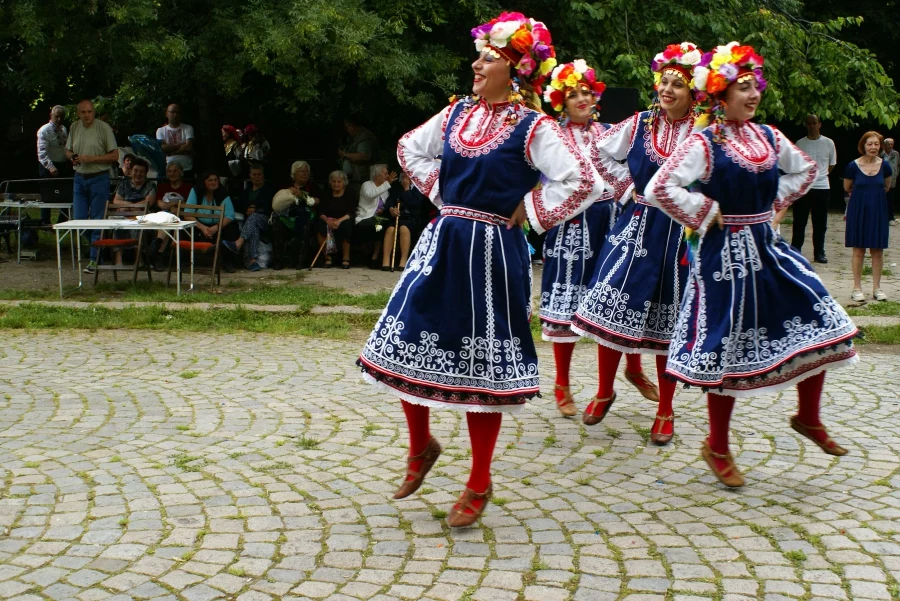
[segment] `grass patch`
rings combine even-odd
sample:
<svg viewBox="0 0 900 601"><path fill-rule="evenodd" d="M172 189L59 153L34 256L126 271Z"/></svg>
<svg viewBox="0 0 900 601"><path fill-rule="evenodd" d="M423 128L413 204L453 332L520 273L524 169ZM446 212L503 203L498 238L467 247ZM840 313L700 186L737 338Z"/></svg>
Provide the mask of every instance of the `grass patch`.
<svg viewBox="0 0 900 601"><path fill-rule="evenodd" d="M182 425L176 425L176 430L181 431L187 431L191 429L191 427L192 426L180 424Z"/></svg>
<svg viewBox="0 0 900 601"><path fill-rule="evenodd" d="M186 370L179 374L180 377L184 379L191 379L196 378L199 374L200 376L200 372L195 370Z"/></svg>
<svg viewBox="0 0 900 601"><path fill-rule="evenodd" d="M109 461L112 462L121 462L121 457L117 455L113 456L112 456Z"/></svg>
<svg viewBox="0 0 900 601"><path fill-rule="evenodd" d="M859 306L847 307L848 314L852 316L900 316L900 302L894 301L885 301L881 302L872 302Z"/></svg>
<svg viewBox="0 0 900 601"><path fill-rule="evenodd" d="M317 439L309 438L303 435L296 442L297 446L304 450L311 450L317 448L320 443Z"/></svg>
<svg viewBox="0 0 900 601"><path fill-rule="evenodd" d="M170 311L162 307L131 307L120 309L97 307L77 309L26 304L16 307L0 307L0 329L86 329L92 331L114 329L146 329L159 331L238 332L243 331L274 334L290 334L333 339L346 339L367 334L379 317L373 314L310 314L301 311L277 314L253 311L242 308L203 310L190 309Z"/></svg>
<svg viewBox="0 0 900 601"><path fill-rule="evenodd" d="M792 550L784 553L784 556L788 559L795 565L799 565L803 562L807 560L807 554L802 550Z"/></svg>
<svg viewBox="0 0 900 601"><path fill-rule="evenodd" d="M547 436L543 441L543 446L546 448L553 446L557 443L557 439L555 436L551 435L552 436Z"/></svg>
<svg viewBox="0 0 900 601"><path fill-rule="evenodd" d="M227 569L227 573L233 576L238 577L243 577L246 573L244 569L239 567L232 566Z"/></svg>
<svg viewBox="0 0 900 601"><path fill-rule="evenodd" d="M362 429L364 435L368 435L380 429L378 425L370 423L367 423Z"/></svg>
<svg viewBox="0 0 900 601"><path fill-rule="evenodd" d="M198 472L203 465L205 465L205 461L200 456L193 456L185 453L181 453L174 456L174 466L186 472ZM200 463L196 465L188 465L196 461L200 461Z"/></svg>
<svg viewBox="0 0 900 601"><path fill-rule="evenodd" d="M276 447L280 447L287 443L285 439L281 439L281 440L276 441L275 445Z"/></svg>
<svg viewBox="0 0 900 601"><path fill-rule="evenodd" d="M900 325L882 326L874 325L859 327L860 335L855 341L860 344L880 344L891 345L900 344Z"/></svg>
<svg viewBox="0 0 900 601"><path fill-rule="evenodd" d="M587 476L579 476L575 481L578 485L585 486L590 485L593 479L591 477Z"/></svg>
<svg viewBox="0 0 900 601"><path fill-rule="evenodd" d="M442 509L434 509L431 514L434 519L443 519L447 517L447 511Z"/></svg>
<svg viewBox="0 0 900 601"><path fill-rule="evenodd" d="M873 270L871 265L863 265L862 275L866 276L867 275L872 275ZM882 268L882 276L892 276L892 271L888 268Z"/></svg>
<svg viewBox="0 0 900 601"><path fill-rule="evenodd" d="M594 449L592 452L595 457L601 457L606 453L606 449Z"/></svg>
<svg viewBox="0 0 900 601"><path fill-rule="evenodd" d="M891 485L890 480L887 478L883 478L873 481L873 485L877 486L881 486L890 487ZM27 463L26 466L27 468Z"/></svg>
<svg viewBox="0 0 900 601"><path fill-rule="evenodd" d="M613 439L617 439L621 436L621 432L611 428L607 428L606 430L608 435Z"/></svg>
<svg viewBox="0 0 900 601"><path fill-rule="evenodd" d="M73 296L71 300L91 302L113 301L122 302L150 302L215 303L271 305L297 305L300 310L307 310L315 306L353 306L368 309L382 309L387 303L390 295L389 291L358 295L350 294L339 289L310 284L303 284L295 277L269 277L257 280L233 281L210 293L206 287L206 276L195 277L195 292L177 297L175 286L166 289L164 282L139 282L133 286L128 282L98 283L97 287L87 287ZM24 290L6 289L0 290L0 300L59 300L58 288L48 288L43 290Z"/></svg>
<svg viewBox="0 0 900 601"><path fill-rule="evenodd" d="M490 500L491 503L497 506L501 507L507 504L509 500L503 497L497 497Z"/></svg>
<svg viewBox="0 0 900 601"><path fill-rule="evenodd" d="M32 461L28 462L25 462L24 467L32 469L39 468L41 464L40 462L36 461Z"/></svg>
<svg viewBox="0 0 900 601"><path fill-rule="evenodd" d="M429 487L423 487L420 491L420 495L426 495L430 494L434 492L434 489Z"/></svg>

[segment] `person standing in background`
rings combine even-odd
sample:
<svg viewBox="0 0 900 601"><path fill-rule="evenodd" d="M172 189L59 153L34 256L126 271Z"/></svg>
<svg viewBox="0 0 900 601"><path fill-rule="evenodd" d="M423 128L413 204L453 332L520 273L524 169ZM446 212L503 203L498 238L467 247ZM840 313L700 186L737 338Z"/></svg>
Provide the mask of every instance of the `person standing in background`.
<svg viewBox="0 0 900 601"><path fill-rule="evenodd" d="M91 100L82 100L77 107L79 120L73 124L66 145L66 156L74 166L73 219L102 219L110 196L110 168L118 159L118 148L112 128L102 120L95 118L95 107ZM90 275L96 271L98 249L92 246L90 250L90 261L84 271ZM92 243L99 239L101 230L91 230L86 233Z"/></svg>
<svg viewBox="0 0 900 601"><path fill-rule="evenodd" d="M893 174L897 174L898 164L900 164L900 153L894 149L894 140L891 138L885 138L883 143L884 151L882 158L887 161ZM890 225L896 225L898 222L895 217L894 204L894 192L896 185L897 177L892 177L890 187L887 192L887 199Z"/></svg>
<svg viewBox="0 0 900 601"><path fill-rule="evenodd" d="M828 175L836 163L836 152L834 143L831 139L820 134L821 121L817 115L809 114L806 119L807 136L797 141L796 145L814 161L818 168L818 175L807 193L796 201L793 206L793 231L791 244L798 252L802 250L807 222L811 212L814 259L816 263L827 264L827 259L824 248L830 190Z"/></svg>
<svg viewBox="0 0 900 601"><path fill-rule="evenodd" d="M170 104L166 111L167 124L156 131L156 138L159 142L166 157L166 163L177 162L181 165L185 178L193 178L193 157L194 131L193 126L181 123L181 107L176 104Z"/></svg>
<svg viewBox="0 0 900 601"><path fill-rule="evenodd" d="M73 172L72 166L67 159L65 150L68 136L68 131L63 122L66 116L66 111L63 106L57 105L51 109L49 122L43 125L37 132L37 155L39 163L39 177L45 178L72 177ZM41 197L44 202L56 200L54 192L54 184L49 182L41 185ZM51 219L51 209L41 209L41 223L45 225L49 224Z"/></svg>

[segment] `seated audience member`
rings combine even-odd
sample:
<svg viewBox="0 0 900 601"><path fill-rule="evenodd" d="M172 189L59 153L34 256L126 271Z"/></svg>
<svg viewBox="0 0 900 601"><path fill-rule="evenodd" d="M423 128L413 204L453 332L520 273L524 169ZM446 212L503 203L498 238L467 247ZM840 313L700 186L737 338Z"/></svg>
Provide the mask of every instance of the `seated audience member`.
<svg viewBox="0 0 900 601"><path fill-rule="evenodd" d="M391 268L391 256L394 252L395 223L399 223L399 231L397 235L398 266L401 270L405 268L411 248L428 222L430 210L433 206L428 199L414 186L406 173L402 173L400 177L401 186L400 190L392 189L391 195L385 204L385 208L390 216L389 223L385 230L383 249L382 270L387 271Z"/></svg>
<svg viewBox="0 0 900 601"><path fill-rule="evenodd" d="M265 181L263 164L255 163L250 168L251 187L244 190L241 197L240 206L244 208L245 218L239 237L235 240L223 240L222 244L232 253L239 254L246 243L248 267L249 271L259 271L261 267L258 262L259 253L258 248L261 235L268 231L269 216L272 210L272 201L274 194L274 188Z"/></svg>
<svg viewBox="0 0 900 601"><path fill-rule="evenodd" d="M349 269L350 265L350 243L353 230L352 221L356 208L356 201L347 192L348 178L344 172L338 170L332 172L329 176L329 184L330 190L324 193L319 206L319 217L316 221L316 230L319 247L325 242L327 234L330 231L340 246L342 257L342 268ZM331 255L326 255L325 266L329 268L332 264Z"/></svg>
<svg viewBox="0 0 900 601"><path fill-rule="evenodd" d="M213 170L206 170L200 177L190 192L187 203L208 206L220 206L224 207L221 236L223 240L236 240L240 235L240 229L234 220L235 212L231 199L220 183L218 175ZM185 218L197 222L194 235L196 241L215 242L218 225L217 220L213 217L202 217L212 212L203 209L187 209ZM222 268L229 273L234 273L235 269L225 252L222 257Z"/></svg>
<svg viewBox="0 0 900 601"><path fill-rule="evenodd" d="M360 190L359 201L355 217L354 236L354 241L373 245L373 252L371 258L372 267L375 267L380 253L382 236L378 224L378 218L384 214L384 205L390 195L391 185L398 178L395 172L388 173L386 164L378 164L371 167L371 179L363 183Z"/></svg>
<svg viewBox="0 0 900 601"><path fill-rule="evenodd" d="M121 176L124 178L130 177L131 173L131 169L134 161L137 157L132 153L127 151L126 149L120 148L119 152L123 154L120 168L121 172ZM148 169L149 171L149 164Z"/></svg>
<svg viewBox="0 0 900 601"><path fill-rule="evenodd" d="M311 171L307 161L295 161L291 167L291 175L292 183L290 187L279 192L273 200L273 213L270 220L273 242L273 269L280 270L286 265L294 265L300 270L305 262L312 223L316 215L316 206L320 203L321 192L311 180ZM279 195L283 195L283 199L279 203ZM285 206L280 206L283 201Z"/></svg>
<svg viewBox="0 0 900 601"><path fill-rule="evenodd" d="M169 162L166 167L166 179L158 184L156 194L156 206L158 210L176 213L179 202L184 203L190 194L191 186L183 180L183 170L179 162ZM164 255L169 243L170 239L166 233L160 231L148 247L148 252L154 271L161 271L165 270Z"/></svg>
<svg viewBox="0 0 900 601"><path fill-rule="evenodd" d="M121 180L116 190L112 204L124 207L152 207L155 203L156 193L155 184L147 179L148 164L142 158L132 157L130 168L130 177ZM114 249L115 265L121 266L123 262L121 249ZM135 232L116 232L126 238L134 238Z"/></svg>

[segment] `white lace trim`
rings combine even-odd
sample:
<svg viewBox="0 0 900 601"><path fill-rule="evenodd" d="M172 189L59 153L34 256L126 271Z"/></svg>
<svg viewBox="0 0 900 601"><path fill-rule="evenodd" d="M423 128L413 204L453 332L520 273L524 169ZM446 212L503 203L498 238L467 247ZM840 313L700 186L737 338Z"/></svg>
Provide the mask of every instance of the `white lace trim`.
<svg viewBox="0 0 900 601"><path fill-rule="evenodd" d="M514 414L523 411L526 404L514 405L504 405L488 406L475 404L457 403L449 403L429 398L421 397L400 391L383 382L376 379L366 372L362 372L362 379L366 382L387 393L410 403L435 409L477 413L501 413Z"/></svg>

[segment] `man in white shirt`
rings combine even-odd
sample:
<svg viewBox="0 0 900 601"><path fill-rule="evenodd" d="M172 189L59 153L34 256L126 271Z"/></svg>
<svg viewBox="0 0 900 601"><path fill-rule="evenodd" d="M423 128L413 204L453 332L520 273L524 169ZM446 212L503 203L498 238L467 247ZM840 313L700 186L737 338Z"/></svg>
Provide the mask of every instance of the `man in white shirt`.
<svg viewBox="0 0 900 601"><path fill-rule="evenodd" d="M897 221L895 217L894 204L894 193L898 177L897 169L900 167L900 153L894 149L894 140L891 138L885 138L883 142L883 148L884 150L882 158L888 162L891 168L892 172L890 187L887 194L890 222L891 225L896 225Z"/></svg>
<svg viewBox="0 0 900 601"><path fill-rule="evenodd" d="M167 125L156 130L156 138L159 142L166 157L167 164L171 162L177 162L182 168L185 177L191 177L193 165L192 160L193 155L194 133L193 127L181 122L181 110L179 105L171 104L166 109Z"/></svg>
<svg viewBox="0 0 900 601"><path fill-rule="evenodd" d="M65 150L68 136L68 131L63 122L66 116L66 111L64 107L56 104L51 110L49 122L43 125L37 132L37 156L39 163L39 177L46 178L73 177L73 169L66 156ZM41 189L41 197L44 202L58 202L71 200L71 194L63 198L61 185L57 182L42 184ZM43 224L50 224L51 209L41 209L41 220ZM61 212L59 219L63 219Z"/></svg>
<svg viewBox="0 0 900 601"><path fill-rule="evenodd" d="M827 229L827 217L830 188L828 175L836 163L836 150L832 140L820 134L821 121L817 115L811 114L806 117L807 136L797 141L796 145L816 162L818 169L818 175L808 193L793 204L793 232L791 245L800 252L804 241L806 225L811 212L812 220L814 260L818 263L827 263L825 252L825 233Z"/></svg>

